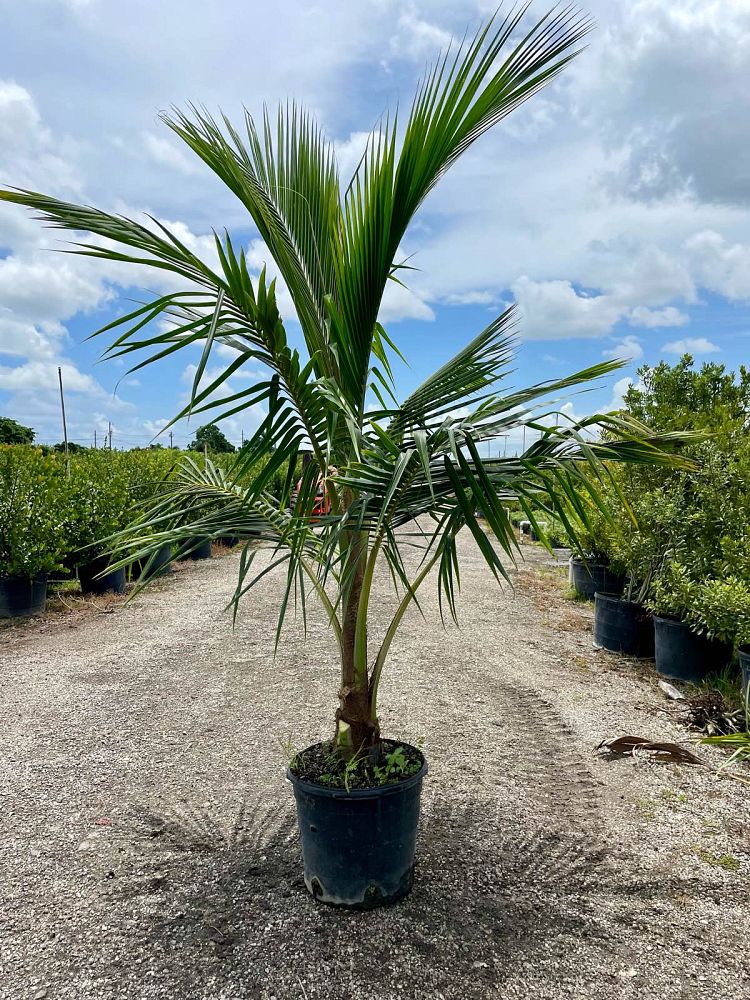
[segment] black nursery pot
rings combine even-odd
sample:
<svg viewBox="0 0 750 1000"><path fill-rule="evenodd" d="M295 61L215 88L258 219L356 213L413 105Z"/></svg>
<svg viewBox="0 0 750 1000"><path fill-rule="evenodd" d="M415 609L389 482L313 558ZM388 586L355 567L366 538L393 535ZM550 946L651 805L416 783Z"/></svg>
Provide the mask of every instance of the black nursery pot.
<svg viewBox="0 0 750 1000"><path fill-rule="evenodd" d="M680 621L654 616L655 638L655 656L657 672L663 676L699 684L710 673L718 672L725 668L730 661L732 654L731 644L709 639L692 631L688 625Z"/></svg>
<svg viewBox="0 0 750 1000"><path fill-rule="evenodd" d="M425 761L420 771L401 782L374 788L345 789L325 787L301 780L289 770L286 775L293 785L300 834L305 884L312 895L321 902L350 909L369 909L394 903L407 895L413 883L416 840L422 783L428 767Z"/></svg>
<svg viewBox="0 0 750 1000"><path fill-rule="evenodd" d="M581 559L571 556L571 583L575 590L584 598L592 600L597 591L615 596L621 596L624 586L624 576L620 574L614 574L605 564L592 561L585 562Z"/></svg>
<svg viewBox="0 0 750 1000"><path fill-rule="evenodd" d="M594 625L594 646L636 657L653 658L655 645L653 620L651 613L641 605L623 600L612 594L597 592L595 596Z"/></svg>
<svg viewBox="0 0 750 1000"><path fill-rule="evenodd" d="M212 555L211 548L211 539L191 539L189 544L193 547L191 551L181 556L182 559L195 560L209 559Z"/></svg>
<svg viewBox="0 0 750 1000"><path fill-rule="evenodd" d="M44 574L39 574L32 578L23 576L0 577L0 618L11 618L29 616L43 613L46 605L48 575Z"/></svg>
<svg viewBox="0 0 750 1000"><path fill-rule="evenodd" d="M162 568L167 565L172 557L173 551L171 543L165 543L156 552L150 564L148 558L138 560L135 565L136 569L140 574L148 565L148 575L152 576L158 573L164 574L172 571L172 567Z"/></svg>
<svg viewBox="0 0 750 1000"><path fill-rule="evenodd" d="M739 663L742 674L742 685L743 699L747 699L750 686L750 645L744 645L739 647L738 651Z"/></svg>
<svg viewBox="0 0 750 1000"><path fill-rule="evenodd" d="M105 572L110 564L107 555L96 558L90 562L79 566L78 572L81 588L84 593L101 594L109 592L120 594L125 591L126 583L126 569L123 567Z"/></svg>

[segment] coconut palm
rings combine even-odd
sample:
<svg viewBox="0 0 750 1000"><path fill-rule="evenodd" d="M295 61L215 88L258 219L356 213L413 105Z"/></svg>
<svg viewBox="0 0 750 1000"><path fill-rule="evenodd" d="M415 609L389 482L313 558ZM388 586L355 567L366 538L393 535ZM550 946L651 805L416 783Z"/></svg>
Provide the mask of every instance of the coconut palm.
<svg viewBox="0 0 750 1000"><path fill-rule="evenodd" d="M74 244L77 254L160 269L176 277L175 291L157 297L102 328L116 338L104 354L115 358L147 350L132 371L195 345L202 346L189 404L174 420L211 411L213 422L262 404L266 416L229 471L188 460L160 499L115 544L123 559L141 558L171 540L187 547L197 537L237 536L254 541L243 549L233 605L272 568L286 573L276 637L289 609L314 593L324 606L342 659L334 742L343 755L379 744L378 691L390 647L405 613L430 575L436 577L442 609L455 616L459 572L456 539L462 529L471 533L493 576L502 581L515 552L515 537L505 506L516 501L539 531L537 512L548 511L568 525L570 509L587 519L581 493L598 502L598 484L610 461L670 463L674 460L643 427L606 413L568 421L545 399L613 372L617 362L600 363L570 376L520 389L506 388L517 320L511 306L400 403L390 361L399 352L378 317L388 281L401 281L407 267L399 249L414 215L446 171L485 133L557 76L576 54L590 23L576 8L556 9L530 25L523 6L490 20L475 37L441 56L419 85L407 116L386 116L375 128L353 177L341 186L333 149L309 114L292 103L257 124L247 112L240 127L194 107L164 116L164 121L233 192L251 216L293 302L306 349L292 347L279 309L276 282L252 273L244 250L228 232L215 236L217 262L208 264L156 218L141 222L23 190L5 190L0 197L32 208L50 226L93 234L94 241ZM390 571L395 593L393 614L376 649L368 639L368 611L376 566L383 559ZM521 455L484 459L479 446L525 429L531 442ZM217 376L207 377L209 356L219 344L235 352ZM265 373L240 390L229 380L244 367ZM268 490L280 470L286 476L281 503ZM404 555L410 545L421 546L417 569ZM327 498L322 513L312 514L320 489ZM259 569L253 560L264 547L272 553ZM302 453L311 456L300 473Z"/></svg>

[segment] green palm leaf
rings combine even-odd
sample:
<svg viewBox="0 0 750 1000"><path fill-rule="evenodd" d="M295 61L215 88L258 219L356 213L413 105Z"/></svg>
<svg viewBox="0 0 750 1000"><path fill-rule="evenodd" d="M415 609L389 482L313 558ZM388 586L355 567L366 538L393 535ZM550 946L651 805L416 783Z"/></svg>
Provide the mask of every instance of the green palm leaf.
<svg viewBox="0 0 750 1000"><path fill-rule="evenodd" d="M174 274L175 290L141 304L96 332L113 338L104 356L133 359L131 372L196 345L201 351L189 401L174 419L212 411L219 419L261 404L266 415L229 472L188 459L132 526L110 540L121 564L147 559L169 541L178 557L199 539L234 534L245 540L232 605L236 614L247 592L273 571L286 573L276 629L277 643L286 615L296 605L305 620L307 595L313 592L327 611L341 654L340 707L336 718L337 743L344 753L378 741L377 696L384 663L403 616L430 575L435 575L441 607L455 617L461 578L456 539L462 529L470 532L494 577L505 580L518 546L504 506L517 501L535 524L538 511L550 511L570 525L570 510L585 520L584 495L597 503L613 462L681 463L675 452L684 435L655 436L641 426L607 413L575 422L560 415L558 395L593 384L619 367L612 361L521 389L506 389L517 328L516 310L509 308L399 404L390 360L399 351L378 318L388 280L400 281L410 266L396 257L411 221L436 183L481 136L558 75L579 50L590 23L575 7L561 7L530 24L525 4L490 20L474 37L442 56L426 74L404 119L386 116L374 130L355 174L341 190L333 149L308 113L291 103L256 124L247 112L240 129L193 106L163 119L243 204L291 297L305 347L292 347L267 270L253 274L244 249L227 233L215 234L215 262L209 266L155 218L141 222L23 190L0 191L0 199L30 207L47 225L94 237L72 245L76 253ZM375 650L368 635L369 601L380 559L388 568L398 603ZM522 455L481 459L479 445L527 428L532 436ZM216 375L206 376L217 344L234 353ZM247 364L258 374L240 389L234 380ZM285 483L280 505L268 489L279 474ZM415 546L421 555L416 571L406 555Z"/></svg>

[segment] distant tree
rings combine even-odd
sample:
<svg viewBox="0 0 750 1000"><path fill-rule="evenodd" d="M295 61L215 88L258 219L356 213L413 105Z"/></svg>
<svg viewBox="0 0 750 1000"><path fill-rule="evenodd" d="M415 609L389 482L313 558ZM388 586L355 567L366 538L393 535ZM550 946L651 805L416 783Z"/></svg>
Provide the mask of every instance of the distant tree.
<svg viewBox="0 0 750 1000"><path fill-rule="evenodd" d="M216 424L211 423L198 428L195 439L188 446L188 450L199 451L203 451L205 446L210 451L216 453L224 452L226 453L235 451L235 446L231 444L223 433Z"/></svg>
<svg viewBox="0 0 750 1000"><path fill-rule="evenodd" d="M673 366L663 361L653 367L646 365L638 369L639 383L629 387L623 398L627 412L657 431L690 430L708 431L717 434L747 430L750 426L750 370L741 365L737 374L727 370L723 364L713 362L705 363L696 370L692 355L686 354Z"/></svg>
<svg viewBox="0 0 750 1000"><path fill-rule="evenodd" d="M35 433L33 429L20 424L10 418L4 417L0 417L0 444L29 444L33 443Z"/></svg>
<svg viewBox="0 0 750 1000"><path fill-rule="evenodd" d="M68 442L68 452L71 454L83 452L89 450L84 446L74 442ZM59 442L53 446L52 450L59 453L65 453L65 442Z"/></svg>

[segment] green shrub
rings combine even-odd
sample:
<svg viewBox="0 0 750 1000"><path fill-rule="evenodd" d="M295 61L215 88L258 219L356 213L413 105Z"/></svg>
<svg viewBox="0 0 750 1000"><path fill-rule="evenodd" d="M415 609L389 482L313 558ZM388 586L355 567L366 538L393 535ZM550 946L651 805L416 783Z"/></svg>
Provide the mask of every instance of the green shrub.
<svg viewBox="0 0 750 1000"><path fill-rule="evenodd" d="M0 576L33 576L59 568L66 549L65 530L67 515L67 487L64 464L58 456L46 456L36 447L19 445L0 445Z"/></svg>
<svg viewBox="0 0 750 1000"><path fill-rule="evenodd" d="M102 450L71 457L66 530L67 548L77 562L87 562L99 555L105 548L104 539L123 528L132 520L134 507L129 487L128 464L123 455L119 453Z"/></svg>
<svg viewBox="0 0 750 1000"><path fill-rule="evenodd" d="M697 465L691 470L670 470L632 466L614 470L616 487L610 498L616 512L611 553L631 577L631 588L658 613L674 615L702 634L727 640L746 634L750 587L750 376L744 367L736 377L721 365L709 364L696 371L689 356L675 364L640 368L641 385L631 388L625 396L628 414L648 422L655 431L696 430L711 435L686 449Z"/></svg>
<svg viewBox="0 0 750 1000"><path fill-rule="evenodd" d="M696 632L709 638L733 643L737 637L750 634L750 585L745 581L736 577L721 579L694 580L684 565L671 561L664 568L660 576L655 582L649 606L656 614L675 617L689 625Z"/></svg>

